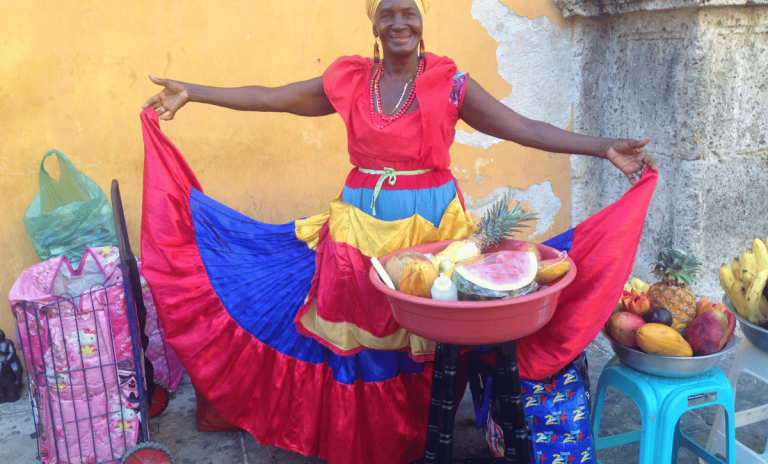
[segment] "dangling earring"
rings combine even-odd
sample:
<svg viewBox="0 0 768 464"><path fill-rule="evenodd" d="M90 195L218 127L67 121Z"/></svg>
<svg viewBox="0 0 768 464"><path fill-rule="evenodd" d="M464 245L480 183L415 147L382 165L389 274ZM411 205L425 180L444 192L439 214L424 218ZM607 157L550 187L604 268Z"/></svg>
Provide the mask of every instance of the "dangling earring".
<svg viewBox="0 0 768 464"><path fill-rule="evenodd" d="M424 40L422 39L420 40L419 55L419 59L424 59L425 57L425 49Z"/></svg>
<svg viewBox="0 0 768 464"><path fill-rule="evenodd" d="M380 61L380 55L378 41L375 41L374 50L374 63L379 63Z"/></svg>

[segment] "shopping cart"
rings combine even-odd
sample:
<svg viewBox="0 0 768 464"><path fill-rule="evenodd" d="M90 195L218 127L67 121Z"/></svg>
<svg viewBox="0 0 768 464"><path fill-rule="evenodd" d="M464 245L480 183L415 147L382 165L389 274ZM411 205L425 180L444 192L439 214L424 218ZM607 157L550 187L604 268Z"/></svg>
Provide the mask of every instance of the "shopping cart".
<svg viewBox="0 0 768 464"><path fill-rule="evenodd" d="M43 464L75 463L88 464L171 464L170 452L161 445L150 441L148 424L150 407L148 386L152 388L151 364L145 362L142 330L144 315L137 263L130 249L118 184L115 179L112 184L112 201L119 246L87 249L76 271L67 259L49 260L26 270L22 277L31 297L14 302L13 307L26 362L31 403L38 441L38 455Z"/></svg>

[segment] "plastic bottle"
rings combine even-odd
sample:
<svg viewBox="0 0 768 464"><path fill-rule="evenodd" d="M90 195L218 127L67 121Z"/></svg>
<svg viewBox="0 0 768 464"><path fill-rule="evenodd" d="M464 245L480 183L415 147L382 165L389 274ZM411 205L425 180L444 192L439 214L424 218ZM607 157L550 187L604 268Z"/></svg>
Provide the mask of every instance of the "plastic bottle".
<svg viewBox="0 0 768 464"><path fill-rule="evenodd" d="M456 285L452 282L450 278L441 275L435 280L431 289L432 299L450 301L458 301Z"/></svg>

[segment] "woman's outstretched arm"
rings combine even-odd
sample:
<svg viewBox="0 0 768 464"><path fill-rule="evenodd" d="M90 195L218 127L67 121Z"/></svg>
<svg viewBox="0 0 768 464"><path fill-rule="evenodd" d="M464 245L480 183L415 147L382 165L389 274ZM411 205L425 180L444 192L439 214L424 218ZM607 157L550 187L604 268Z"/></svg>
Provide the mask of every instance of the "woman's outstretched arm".
<svg viewBox="0 0 768 464"><path fill-rule="evenodd" d="M494 98L473 79L469 78L466 85L465 95L461 110L460 117L474 129L492 136L549 152L589 155L609 160L624 173L633 185L636 181L636 175L646 166L657 172L656 162L642 149L651 139L638 140L595 137L577 134L561 129L547 123L527 118L512 110Z"/></svg>
<svg viewBox="0 0 768 464"><path fill-rule="evenodd" d="M160 119L172 120L179 109L189 102L204 103L243 111L284 112L304 116L323 116L336 112L324 92L321 77L293 83L278 87L249 86L228 88L205 86L167 79L160 79L150 76L152 82L165 88L142 105L142 109L152 106L160 115Z"/></svg>

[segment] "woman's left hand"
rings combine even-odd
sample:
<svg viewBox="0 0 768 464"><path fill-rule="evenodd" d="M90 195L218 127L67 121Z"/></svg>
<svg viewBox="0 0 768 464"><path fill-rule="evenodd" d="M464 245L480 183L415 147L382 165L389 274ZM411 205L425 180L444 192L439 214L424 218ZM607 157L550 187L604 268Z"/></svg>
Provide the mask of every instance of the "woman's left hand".
<svg viewBox="0 0 768 464"><path fill-rule="evenodd" d="M628 139L617 139L613 140L606 150L605 156L611 163L622 171L627 177L632 185L640 178L640 176L647 165L652 171L658 171L657 163L646 152L643 148L650 141L650 137L640 141Z"/></svg>

